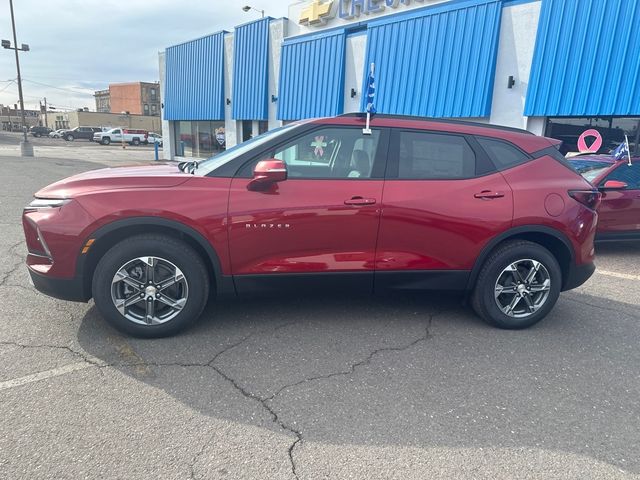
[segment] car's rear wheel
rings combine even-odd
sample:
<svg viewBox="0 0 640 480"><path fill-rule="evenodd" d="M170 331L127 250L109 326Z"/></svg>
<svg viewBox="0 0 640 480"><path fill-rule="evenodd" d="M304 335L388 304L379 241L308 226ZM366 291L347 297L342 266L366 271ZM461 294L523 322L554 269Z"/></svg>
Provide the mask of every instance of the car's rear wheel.
<svg viewBox="0 0 640 480"><path fill-rule="evenodd" d="M134 138L132 141L132 143L135 147L136 146L140 145L140 140L138 138Z"/></svg>
<svg viewBox="0 0 640 480"><path fill-rule="evenodd" d="M134 336L150 338L172 335L182 330L197 320L205 306L209 291L209 280L206 268L200 256L184 242L162 235L139 235L124 240L112 247L99 261L94 274L92 287L94 300L98 309L105 319L118 330Z"/></svg>
<svg viewBox="0 0 640 480"><path fill-rule="evenodd" d="M536 243L525 241L509 241L500 246L487 259L478 277L472 297L472 305L477 314L489 324L506 329L521 329L531 326L543 319L555 305L560 293L562 281L562 272L556 259L547 249Z"/></svg>

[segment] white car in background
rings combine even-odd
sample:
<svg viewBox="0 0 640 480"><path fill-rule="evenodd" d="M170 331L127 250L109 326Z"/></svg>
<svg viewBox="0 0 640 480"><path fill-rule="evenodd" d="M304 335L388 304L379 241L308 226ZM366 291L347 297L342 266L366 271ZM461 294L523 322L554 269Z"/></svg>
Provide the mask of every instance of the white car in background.
<svg viewBox="0 0 640 480"><path fill-rule="evenodd" d="M57 129L59 130L54 130L50 132L48 136L51 138L61 138L62 136L62 132L66 131L64 130L66 129Z"/></svg>
<svg viewBox="0 0 640 480"><path fill-rule="evenodd" d="M151 144L157 143L160 146L164 145L163 144L163 136L157 133L151 132L148 135L148 143Z"/></svg>

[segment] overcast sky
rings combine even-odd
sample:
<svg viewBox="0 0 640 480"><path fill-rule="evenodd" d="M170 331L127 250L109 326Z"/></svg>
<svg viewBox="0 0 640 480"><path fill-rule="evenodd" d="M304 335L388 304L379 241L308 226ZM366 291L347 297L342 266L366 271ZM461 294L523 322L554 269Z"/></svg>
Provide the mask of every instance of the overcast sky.
<svg viewBox="0 0 640 480"><path fill-rule="evenodd" d="M222 30L232 30L234 26L259 18L260 12L242 12L242 6L249 4L276 18L287 16L288 5L296 0L60 0L13 0L19 44L29 44L31 51L19 54L26 108L37 108L39 100L46 96L49 104L61 107L88 107L96 109L92 91L108 87L109 83L158 80L158 52L168 46ZM16 79L15 57L12 50L0 49L0 104L12 105L18 101L18 85L7 81ZM10 16L9 0L0 0L0 38L13 41Z"/></svg>

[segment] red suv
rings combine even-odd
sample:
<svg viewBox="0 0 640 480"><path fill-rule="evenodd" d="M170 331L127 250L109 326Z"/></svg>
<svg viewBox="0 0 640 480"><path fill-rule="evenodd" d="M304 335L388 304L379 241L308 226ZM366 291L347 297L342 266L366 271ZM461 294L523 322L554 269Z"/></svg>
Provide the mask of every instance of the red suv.
<svg viewBox="0 0 640 480"><path fill-rule="evenodd" d="M420 290L456 290L470 292L473 308L485 321L502 328L525 328L549 314L561 291L579 286L593 274L594 239L600 194L571 167L556 148L558 142L523 131L474 123L376 115L369 134L363 133L363 119L356 114L291 124L262 135L207 160L157 166L105 169L73 176L42 189L24 212L23 222L29 253L26 261L36 289L59 298L86 302L91 296L102 315L117 328L132 335L151 337L174 334L198 318L211 293L238 295L259 291L290 295L295 290L325 291L329 289L373 292L387 289Z"/></svg>

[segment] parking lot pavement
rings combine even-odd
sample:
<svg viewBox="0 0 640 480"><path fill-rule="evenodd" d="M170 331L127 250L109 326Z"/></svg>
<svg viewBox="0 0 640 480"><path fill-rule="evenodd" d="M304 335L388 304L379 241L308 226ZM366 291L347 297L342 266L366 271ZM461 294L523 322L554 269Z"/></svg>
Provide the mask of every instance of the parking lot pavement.
<svg viewBox="0 0 640 480"><path fill-rule="evenodd" d="M528 330L515 332L492 329L474 317L457 296L409 295L378 298L358 297L246 299L211 302L198 326L177 337L147 341L123 337L102 321L92 304L65 303L40 295L28 285L20 220L21 210L36 189L65 176L99 166L98 160L25 159L1 156L3 186L0 196L0 299L0 478L123 478L336 479L481 478L637 478L640 474L640 291L639 244L605 245L599 248L598 273L581 289L564 293L550 317Z"/></svg>
<svg viewBox="0 0 640 480"><path fill-rule="evenodd" d="M70 142L63 139L56 139L45 137L34 137L28 134L28 140L34 145L34 158L42 158L57 159L64 162L74 162L79 160L104 166L115 166L155 161L154 145L141 145L137 146L125 145L124 149L121 144L102 145L86 140L75 140ZM0 131L0 157L13 157L20 154L19 144L23 137L20 133ZM159 151L159 158L162 159L162 147Z"/></svg>

